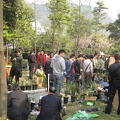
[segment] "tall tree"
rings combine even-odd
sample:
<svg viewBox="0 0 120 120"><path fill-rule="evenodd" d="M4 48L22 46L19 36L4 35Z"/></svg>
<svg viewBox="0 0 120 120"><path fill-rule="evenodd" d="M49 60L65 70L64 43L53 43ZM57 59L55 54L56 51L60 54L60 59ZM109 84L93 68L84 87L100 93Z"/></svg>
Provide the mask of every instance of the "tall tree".
<svg viewBox="0 0 120 120"><path fill-rule="evenodd" d="M107 28L107 31L110 31L111 33L109 36L109 38L113 38L115 40L119 40L120 42L120 14L118 14L118 19L114 22L109 24Z"/></svg>
<svg viewBox="0 0 120 120"><path fill-rule="evenodd" d="M4 36L4 44L13 43L14 40L15 42L15 46L17 47L21 47L19 48L23 50L29 48L31 48L32 47L31 42L34 38L34 31L32 27L32 26L31 22L32 23L34 19L34 16L32 8L31 8L26 4L24 0L4 0L4 32L3 30Z"/></svg>
<svg viewBox="0 0 120 120"><path fill-rule="evenodd" d="M7 118L7 88L6 81L5 72L6 70L5 65L4 54L3 39L3 8L2 4L3 6L3 2L4 1L0 0L0 116L2 120L6 120Z"/></svg>
<svg viewBox="0 0 120 120"><path fill-rule="evenodd" d="M69 11L70 13L70 8L68 3L67 0L50 0L50 3L49 8L51 12L50 16L49 17L51 21L51 28L52 32L50 33L52 33L51 40L52 46L52 50L54 50L54 46L56 39L56 37L57 29L61 29L60 28L64 26L62 25L68 25L70 20L70 16Z"/></svg>
<svg viewBox="0 0 120 120"><path fill-rule="evenodd" d="M84 13L81 12L79 7L74 7L72 10L71 16L73 16L72 23L69 28L68 31L70 35L71 39L73 39L75 44L74 49L74 50L76 54L77 55L78 55L78 51L82 50L81 49L81 44L80 46L81 41L84 42L83 40L85 37L90 35L92 31L90 30L92 30L91 27L92 29L91 24L91 20L87 18L84 14Z"/></svg>
<svg viewBox="0 0 120 120"><path fill-rule="evenodd" d="M16 47L21 49L22 50L28 49L29 47L29 49L32 48L31 44L32 46L31 42L34 38L35 34L34 35L34 30L33 30L31 22L32 24L33 20L33 12L31 8L27 5L25 3L23 0L20 0L17 4L16 19L16 23L14 31L14 38Z"/></svg>
<svg viewBox="0 0 120 120"><path fill-rule="evenodd" d="M106 28L106 25L102 23L104 22L102 22L105 18L106 12L104 11L108 8L106 6L105 8L104 2L100 0L101 1L99 1L95 4L97 4L97 7L94 7L93 10L93 16L94 14L93 22L94 28L93 28L95 33L99 31L100 30L102 30Z"/></svg>
<svg viewBox="0 0 120 120"><path fill-rule="evenodd" d="M110 50L112 54L113 53L116 54L114 53L119 53L120 49L120 14L118 14L118 19L116 20L112 23L108 24L107 29L108 32L109 30L110 34L108 38L111 40L109 41L112 41L112 46Z"/></svg>

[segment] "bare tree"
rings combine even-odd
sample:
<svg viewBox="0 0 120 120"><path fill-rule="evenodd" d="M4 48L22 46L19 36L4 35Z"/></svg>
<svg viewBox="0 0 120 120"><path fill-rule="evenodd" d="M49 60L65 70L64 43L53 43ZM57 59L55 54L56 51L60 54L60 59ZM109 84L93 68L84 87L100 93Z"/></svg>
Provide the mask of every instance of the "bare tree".
<svg viewBox="0 0 120 120"><path fill-rule="evenodd" d="M6 120L7 118L7 92L6 77L5 73L6 69L5 66L4 54L3 39L3 0L0 0L0 116L2 120Z"/></svg>

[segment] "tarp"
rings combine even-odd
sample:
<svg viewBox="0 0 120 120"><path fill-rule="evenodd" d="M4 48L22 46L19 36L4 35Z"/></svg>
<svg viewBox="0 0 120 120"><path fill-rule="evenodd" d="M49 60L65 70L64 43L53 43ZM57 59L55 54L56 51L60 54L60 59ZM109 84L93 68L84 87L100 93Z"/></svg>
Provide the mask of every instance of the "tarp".
<svg viewBox="0 0 120 120"><path fill-rule="evenodd" d="M85 113L87 112L85 111L77 111L76 114L75 114L72 116L66 119L67 120L92 120L94 118L100 116L96 114Z"/></svg>

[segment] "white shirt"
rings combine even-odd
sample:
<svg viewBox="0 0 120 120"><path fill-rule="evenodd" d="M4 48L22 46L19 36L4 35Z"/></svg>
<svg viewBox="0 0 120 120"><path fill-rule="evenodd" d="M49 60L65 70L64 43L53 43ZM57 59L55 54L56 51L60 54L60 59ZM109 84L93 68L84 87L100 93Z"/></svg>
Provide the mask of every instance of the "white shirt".
<svg viewBox="0 0 120 120"><path fill-rule="evenodd" d="M83 68L85 72L91 72L92 75L93 75L93 64L90 59L86 59L86 60L84 60ZM88 65L90 65L88 66ZM87 68L87 69L86 69ZM86 71L85 70L86 70Z"/></svg>

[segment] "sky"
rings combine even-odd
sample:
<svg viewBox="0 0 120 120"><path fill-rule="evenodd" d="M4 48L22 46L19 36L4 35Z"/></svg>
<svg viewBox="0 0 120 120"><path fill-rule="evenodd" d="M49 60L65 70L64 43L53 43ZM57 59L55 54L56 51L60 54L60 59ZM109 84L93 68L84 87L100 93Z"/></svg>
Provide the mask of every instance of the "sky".
<svg viewBox="0 0 120 120"><path fill-rule="evenodd" d="M108 8L107 12L110 17L114 20L118 19L117 18L118 13L120 13L120 0L102 0L107 8ZM101 0L81 0L82 5L83 4L87 4L90 3L91 5L91 6L95 7L96 6L96 2ZM50 0L27 0L25 1L32 2L36 1L38 3L45 3ZM79 2L79 0L68 0L78 4Z"/></svg>

